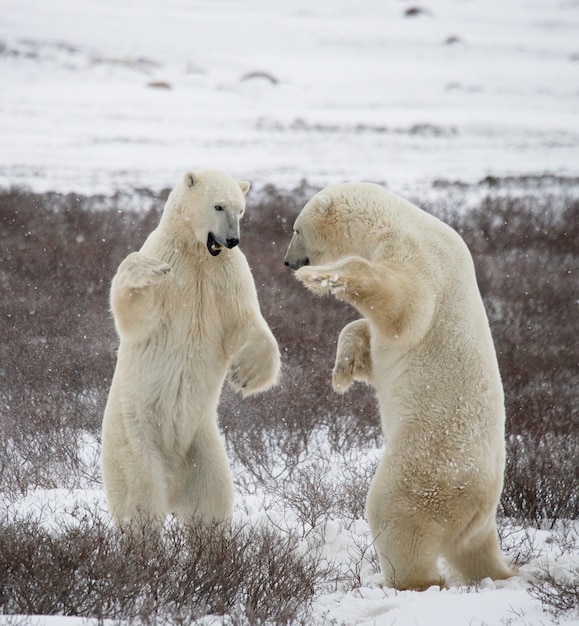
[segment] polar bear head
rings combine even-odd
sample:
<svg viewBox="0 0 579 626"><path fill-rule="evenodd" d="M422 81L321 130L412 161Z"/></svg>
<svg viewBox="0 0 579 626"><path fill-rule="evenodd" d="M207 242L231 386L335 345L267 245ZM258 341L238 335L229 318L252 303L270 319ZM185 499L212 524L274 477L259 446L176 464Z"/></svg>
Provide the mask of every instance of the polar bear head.
<svg viewBox="0 0 579 626"><path fill-rule="evenodd" d="M370 183L347 183L329 187L314 195L301 211L294 224L293 235L285 259L285 265L295 270L305 265L318 265L332 262L346 256L355 255L365 258L371 258L378 245L377 237L387 232L387 218L380 206L380 196L384 191L381 186Z"/></svg>
<svg viewBox="0 0 579 626"><path fill-rule="evenodd" d="M212 256L217 256L225 248L231 249L238 245L240 236L239 222L245 211L245 197L251 185L244 181L237 181L227 174L218 170L205 169L187 172L179 185L174 188L168 200L164 216L180 234L192 235L196 240L205 245Z"/></svg>

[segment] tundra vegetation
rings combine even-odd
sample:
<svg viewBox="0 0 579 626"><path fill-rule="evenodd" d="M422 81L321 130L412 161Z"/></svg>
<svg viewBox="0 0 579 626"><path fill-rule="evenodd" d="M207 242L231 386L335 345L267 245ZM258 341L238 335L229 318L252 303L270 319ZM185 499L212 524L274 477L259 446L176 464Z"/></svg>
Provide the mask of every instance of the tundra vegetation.
<svg viewBox="0 0 579 626"><path fill-rule="evenodd" d="M250 193L240 244L252 267L263 314L280 344L283 365L281 386L245 401L225 386L218 413L236 478L237 515L231 529L170 525L162 537L115 532L100 507L79 506L56 525L42 510L23 509L22 502L38 490L102 490L98 458L102 416L115 361L117 339L108 306L109 283L121 259L139 247L157 222L168 192L141 191L105 197L34 193L16 189L0 191L0 559L0 614L57 614L178 625L206 615L228 615L231 624L306 623L313 598L321 590L352 589L359 585L361 557L373 553L370 545L361 546L349 569L336 569L313 548L330 518L354 522L364 516L364 504L375 461L360 463L360 451L380 449L381 433L373 392L361 384L342 397L331 392L331 373L339 330L357 314L336 300L311 298L282 263L296 214L316 190L304 186L288 192L269 187ZM577 272L579 261L579 199L547 181L535 180L514 190L509 181L492 179L471 188L437 186L429 199L410 198L457 229L470 247L493 334L506 394L507 430L507 465L500 511L503 547L516 562L525 563L536 555L532 540L508 542L511 527L553 529L562 553L578 551L569 520L579 519L578 465ZM558 616L578 605L577 588L546 573L529 587L550 612ZM253 524L248 499L262 496L262 512L291 511L291 523Z"/></svg>

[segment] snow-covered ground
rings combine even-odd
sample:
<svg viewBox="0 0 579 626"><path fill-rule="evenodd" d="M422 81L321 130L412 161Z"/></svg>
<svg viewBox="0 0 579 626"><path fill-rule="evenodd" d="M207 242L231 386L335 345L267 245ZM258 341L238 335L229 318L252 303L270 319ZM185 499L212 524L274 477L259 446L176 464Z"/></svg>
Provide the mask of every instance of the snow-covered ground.
<svg viewBox="0 0 579 626"><path fill-rule="evenodd" d="M253 182L292 186L305 179L316 185L360 179L384 182L398 191L410 192L437 179L473 182L487 176L553 173L577 176L579 151L579 10L578 0L440 0L414 4L397 0L278 0L123 0L1 0L0 23L0 186L23 185L42 190L109 193L110 189L172 186L186 167L216 166ZM411 7L425 9L411 18L404 13Z"/></svg>
<svg viewBox="0 0 579 626"><path fill-rule="evenodd" d="M438 179L474 183L487 176L552 175L579 176L579 0L428 0L417 4L396 0L147 0L0 0L0 187L25 186L34 190L110 194L116 190L171 187L187 167L215 166L252 181L257 187L270 183L289 189L304 179L315 186L360 179L383 182L398 191L415 195ZM456 626L554 624L527 590L528 581L544 566L563 575L579 571L579 549L563 555L550 531L536 531L533 538L540 557L522 568L520 575L503 583L484 581L477 590L459 588L398 593L378 587L370 565L360 561L361 586L354 591L320 594L314 605L313 624L338 624ZM40 509L50 523L81 506L105 512L102 492L98 486L74 491L37 491L15 505L18 510ZM338 567L348 567L356 548L369 543L367 522L331 519L319 535L319 545ZM263 508L263 501L239 491L236 515L252 520ZM82 619L32 618L31 624L76 626ZM404 13L417 5L425 10L411 17ZM579 617L568 616L562 623L579 625ZM528 530L513 530L513 543ZM281 511L281 519L291 520L291 511Z"/></svg>
<svg viewBox="0 0 579 626"><path fill-rule="evenodd" d="M330 566L333 578L346 580L345 585L336 584L336 590L318 592L311 617L311 625L338 626L543 626L554 624L579 626L579 614L571 612L558 619L545 612L541 602L528 593L529 585L547 571L558 580L579 580L579 522L559 524L554 530L537 530L508 524L502 528L503 546L513 554L530 555L531 559L521 567L518 575L506 581L483 580L476 589L454 585L447 589L433 587L423 592L397 591L381 587L368 526L365 520L330 516L316 526L308 525L280 495L249 476L246 468L233 458L233 468L236 484L235 522L241 525L268 524L281 533L288 532L302 539L299 545L304 554L322 555L324 565ZM99 443L88 434L79 441L86 464L85 478L76 489L32 490L20 499L0 505L0 511L9 511L13 518L31 516L53 531L73 525L87 516L110 523L103 492L99 485ZM313 465L322 459L326 475L338 481L344 474L344 457L329 452L324 431L311 436L317 452L315 456L305 454L293 468L313 472ZM97 621L68 617L59 618L34 616L16 623L26 626L96 626ZM350 449L347 460L355 466L367 466L379 460L380 449ZM288 480L283 457L275 461L277 481L283 484ZM198 626L219 626L223 618L208 617L198 621ZM0 625L14 623L9 616L0 616ZM353 590L351 582L357 577L360 582Z"/></svg>

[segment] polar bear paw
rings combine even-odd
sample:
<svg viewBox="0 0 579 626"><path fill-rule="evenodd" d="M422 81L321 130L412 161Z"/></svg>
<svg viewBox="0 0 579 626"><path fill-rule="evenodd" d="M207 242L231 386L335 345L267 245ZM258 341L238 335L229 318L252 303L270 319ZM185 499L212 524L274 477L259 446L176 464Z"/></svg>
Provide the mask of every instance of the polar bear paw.
<svg viewBox="0 0 579 626"><path fill-rule="evenodd" d="M228 379L234 390L241 393L244 397L264 390L275 384L279 370L279 355L276 348L270 348L268 343L256 339L247 343L243 347L234 357L230 365Z"/></svg>
<svg viewBox="0 0 579 626"><path fill-rule="evenodd" d="M313 266L305 266L296 271L296 277L311 291L317 295L326 295L330 294L338 297L345 292L347 285L346 279L334 270L327 271L322 268L317 268Z"/></svg>
<svg viewBox="0 0 579 626"><path fill-rule="evenodd" d="M366 382L370 381L372 369L370 347L370 331L366 320L358 320L347 325L340 333L335 363L332 374L333 389L337 393L345 393L354 381Z"/></svg>
<svg viewBox="0 0 579 626"><path fill-rule="evenodd" d="M265 375L259 363L249 362L241 359L237 359L230 365L229 377L229 381L234 390L241 393L245 397L261 390L268 386L269 376Z"/></svg>
<svg viewBox="0 0 579 626"><path fill-rule="evenodd" d="M147 256L138 252L130 254L119 266L118 275L119 279L125 287L133 289L142 289L165 280L167 276L171 273L171 266L152 257Z"/></svg>

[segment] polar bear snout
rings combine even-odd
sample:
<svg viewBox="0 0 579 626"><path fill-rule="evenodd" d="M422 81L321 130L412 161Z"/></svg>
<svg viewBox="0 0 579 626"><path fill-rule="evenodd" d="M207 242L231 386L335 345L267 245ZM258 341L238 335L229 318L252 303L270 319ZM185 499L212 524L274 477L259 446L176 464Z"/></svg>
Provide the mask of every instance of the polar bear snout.
<svg viewBox="0 0 579 626"><path fill-rule="evenodd" d="M216 256L221 252L223 248L231 249L235 247L239 244L239 237L229 237L222 239L217 236L213 233L209 231L207 242L207 248L211 255Z"/></svg>
<svg viewBox="0 0 579 626"><path fill-rule="evenodd" d="M297 270L301 268L310 264L309 258L305 257L297 259L291 259L287 255L283 263L292 270Z"/></svg>
<svg viewBox="0 0 579 626"><path fill-rule="evenodd" d="M306 265L310 265L310 253L302 232L300 231L296 222L294 229L293 235L288 247L284 261L284 264L293 270L297 270Z"/></svg>

